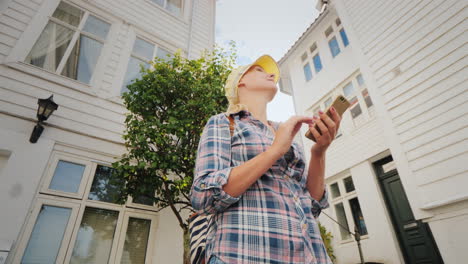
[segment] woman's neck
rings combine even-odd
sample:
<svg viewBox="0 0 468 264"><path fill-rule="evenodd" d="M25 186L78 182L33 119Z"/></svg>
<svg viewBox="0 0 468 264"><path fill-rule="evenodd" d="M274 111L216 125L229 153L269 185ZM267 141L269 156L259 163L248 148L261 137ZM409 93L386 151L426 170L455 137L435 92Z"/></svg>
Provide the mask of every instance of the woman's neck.
<svg viewBox="0 0 468 264"><path fill-rule="evenodd" d="M264 104L256 102L257 103L242 103L246 105L247 105L249 111L252 115L255 118L259 120L266 125L269 125L267 119L268 121L266 110L266 104Z"/></svg>

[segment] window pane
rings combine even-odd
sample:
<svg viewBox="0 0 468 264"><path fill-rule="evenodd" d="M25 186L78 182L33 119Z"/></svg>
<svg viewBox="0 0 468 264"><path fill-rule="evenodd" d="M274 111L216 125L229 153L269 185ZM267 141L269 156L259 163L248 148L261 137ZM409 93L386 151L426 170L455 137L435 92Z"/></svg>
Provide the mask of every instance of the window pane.
<svg viewBox="0 0 468 264"><path fill-rule="evenodd" d="M59 5L55 11L52 16L64 22L73 26L78 27L79 24L83 16L83 11L69 4L61 1Z"/></svg>
<svg viewBox="0 0 468 264"><path fill-rule="evenodd" d="M150 0L153 2L163 7L164 5L164 0Z"/></svg>
<svg viewBox="0 0 468 264"><path fill-rule="evenodd" d="M332 102L332 98L330 96L324 103L325 109L329 106L330 106Z"/></svg>
<svg viewBox="0 0 468 264"><path fill-rule="evenodd" d="M303 68L306 81L308 81L312 79L312 74L311 70L310 65L308 62Z"/></svg>
<svg viewBox="0 0 468 264"><path fill-rule="evenodd" d="M334 57L340 53L340 49L338 43L336 39L336 37L334 37L328 42L330 43L328 43L333 57Z"/></svg>
<svg viewBox="0 0 468 264"><path fill-rule="evenodd" d="M335 205L335 209L337 217L338 222L340 225L340 230L341 238L344 240L350 238L350 235L348 231L344 227L348 228L348 224L346 215L344 209L344 207L342 203L340 203Z"/></svg>
<svg viewBox="0 0 468 264"><path fill-rule="evenodd" d="M65 161L60 160L57 165L51 182L49 186L49 189L57 190L67 192L77 193L82 179L85 168L85 165L77 164Z"/></svg>
<svg viewBox="0 0 468 264"><path fill-rule="evenodd" d="M321 60L319 54L317 54L313 57L313 61L315 69L317 73L321 71L322 67L322 66Z"/></svg>
<svg viewBox="0 0 468 264"><path fill-rule="evenodd" d="M328 37L333 31L332 27L330 25L325 32L326 37Z"/></svg>
<svg viewBox="0 0 468 264"><path fill-rule="evenodd" d="M368 93L368 90L366 89L365 88L362 92L362 94L364 98L366 105L368 108L372 106L373 104L373 103Z"/></svg>
<svg viewBox="0 0 468 264"><path fill-rule="evenodd" d="M337 26L341 25L341 21L338 17L336 20L336 24Z"/></svg>
<svg viewBox="0 0 468 264"><path fill-rule="evenodd" d="M349 201L351 209L353 216L354 221L357 227L359 232L361 235L365 235L368 234L368 233L365 222L363 216L358 199L357 197L355 198L349 200Z"/></svg>
<svg viewBox="0 0 468 264"><path fill-rule="evenodd" d="M27 264L46 263L55 263L69 218L72 210L68 208L63 208L45 205L42 205L24 254L21 263Z"/></svg>
<svg viewBox="0 0 468 264"><path fill-rule="evenodd" d="M345 32L343 28L342 30L341 28L340 33L344 46L346 47L349 43L349 41Z"/></svg>
<svg viewBox="0 0 468 264"><path fill-rule="evenodd" d="M136 264L140 263L144 264L145 262L147 247L150 229L151 222L150 220L134 218L129 218L129 221L127 229L121 261L121 263L127 264Z"/></svg>
<svg viewBox="0 0 468 264"><path fill-rule="evenodd" d="M74 47L70 56L61 74L68 77L79 81L85 83L89 84L95 67L102 48L103 44L93 39L87 37L83 35L81 35Z"/></svg>
<svg viewBox="0 0 468 264"><path fill-rule="evenodd" d="M83 30L84 31L91 33L100 37L103 39L106 39L108 33L111 25L99 19L94 16L90 15L86 21Z"/></svg>
<svg viewBox="0 0 468 264"><path fill-rule="evenodd" d="M344 179L344 181L345 189L347 193L355 190L354 184L351 176Z"/></svg>
<svg viewBox="0 0 468 264"><path fill-rule="evenodd" d="M171 55L171 53L161 48L158 48L156 56L159 58L164 59L166 61L170 60L168 59L170 58L166 55Z"/></svg>
<svg viewBox="0 0 468 264"><path fill-rule="evenodd" d="M50 71L55 72L67 48L74 33L74 31L62 26L52 22L48 22L48 23L44 30L37 41L26 59L26 62Z"/></svg>
<svg viewBox="0 0 468 264"><path fill-rule="evenodd" d="M166 8L173 13L177 15L179 15L182 7L182 0L167 0L167 6Z"/></svg>
<svg viewBox="0 0 468 264"><path fill-rule="evenodd" d="M150 198L146 196L138 196L133 199L133 203L142 204L144 205L153 206L153 199Z"/></svg>
<svg viewBox="0 0 468 264"><path fill-rule="evenodd" d="M359 85L360 86L364 85L364 80L361 74L359 74L356 78Z"/></svg>
<svg viewBox="0 0 468 264"><path fill-rule="evenodd" d="M350 82L343 88L344 96L347 97L351 96L354 92L354 88L352 82Z"/></svg>
<svg viewBox="0 0 468 264"><path fill-rule="evenodd" d="M129 61L126 74L124 80L123 85L121 90L121 94L125 93L124 92L128 91L127 86L132 83L133 80L138 78L141 76L140 69L140 64L143 64L145 68L149 68L150 65L146 62L145 62L133 57L131 57Z"/></svg>
<svg viewBox="0 0 468 264"><path fill-rule="evenodd" d="M118 217L118 212L107 210L87 207L85 210L75 243L70 263L108 263L110 253L115 232L116 225Z"/></svg>
<svg viewBox="0 0 468 264"><path fill-rule="evenodd" d="M317 48L317 46L315 42L310 48L310 52L313 53Z"/></svg>
<svg viewBox="0 0 468 264"><path fill-rule="evenodd" d="M359 102L358 104L357 102L356 106L355 105L352 109L351 107L351 114L353 118L355 118L359 116L362 112ZM355 100L357 101L357 99Z"/></svg>
<svg viewBox="0 0 468 264"><path fill-rule="evenodd" d="M301 61L303 61L304 62L307 58L307 52L304 52L301 57Z"/></svg>
<svg viewBox="0 0 468 264"><path fill-rule="evenodd" d="M116 203L119 196L121 192L121 189L123 185L124 180L116 180L120 182L113 182L111 177L115 170L116 169L106 166L98 165L96 170L91 188L88 199L113 203Z"/></svg>
<svg viewBox="0 0 468 264"><path fill-rule="evenodd" d="M154 45L150 43L139 38L138 37L135 41L133 48L133 53L135 53L137 55L147 59L148 60L152 60L153 58Z"/></svg>
<svg viewBox="0 0 468 264"><path fill-rule="evenodd" d="M335 198L341 196L341 195L338 184L336 183L330 185L331 190L332 198Z"/></svg>

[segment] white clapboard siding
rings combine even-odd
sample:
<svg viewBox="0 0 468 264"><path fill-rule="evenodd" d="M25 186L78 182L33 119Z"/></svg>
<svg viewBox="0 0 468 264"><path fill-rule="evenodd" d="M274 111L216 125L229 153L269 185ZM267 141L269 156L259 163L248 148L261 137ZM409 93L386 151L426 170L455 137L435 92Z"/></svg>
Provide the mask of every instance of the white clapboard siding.
<svg viewBox="0 0 468 264"><path fill-rule="evenodd" d="M22 0L15 0L10 2L8 7L0 15L0 61L3 61L5 57L7 57L25 29L35 14L35 10L37 10L42 2L39 0L34 1Z"/></svg>
<svg viewBox="0 0 468 264"><path fill-rule="evenodd" d="M31 69L35 72L43 72L37 76L18 69L35 68L32 66L24 65L18 68L0 64L0 110L27 118L35 118L38 98L45 98L54 93L54 101L59 104L59 108L48 121L52 124L57 126L121 143L123 143L122 136L126 110L124 106L108 99L116 96L120 90L115 81L120 78L128 63L128 57L134 36L131 31L142 37L171 52L181 49L186 53L189 45L188 40L192 38L191 52L198 55L204 49L210 49L213 41L214 8L215 4L213 0L196 0L193 15L193 22L189 19L192 14L190 1L186 7L186 15L175 16L148 0L100 0L92 1L70 0L75 4L93 13L106 15L113 18L111 33L100 58L104 60L99 62L95 73L93 87L82 85L72 80L56 81L62 77L47 73L40 69ZM44 0L12 0L0 15L0 61L7 57L35 18ZM74 88L67 87L67 83L74 84Z"/></svg>
<svg viewBox="0 0 468 264"><path fill-rule="evenodd" d="M327 156L326 175L334 175L359 163L364 161L368 157L373 156L385 149L387 145L384 137L381 136L384 132L383 128L375 118L367 122L358 128L351 131L343 131L343 135L334 140L327 152ZM305 139L305 148L309 149L312 146L308 139ZM343 122L342 127L351 127L349 126L345 126ZM346 117L350 119L352 117Z"/></svg>
<svg viewBox="0 0 468 264"><path fill-rule="evenodd" d="M343 1L350 16L351 21L377 83L377 88L383 96L384 102L393 122L394 128L408 160L410 168L417 177L420 185L429 184L436 181L465 173L467 168L456 164L464 159L466 165L466 145L468 118L467 68L466 22L467 2L459 0L409 1L373 1L373 5L364 5L362 0Z"/></svg>

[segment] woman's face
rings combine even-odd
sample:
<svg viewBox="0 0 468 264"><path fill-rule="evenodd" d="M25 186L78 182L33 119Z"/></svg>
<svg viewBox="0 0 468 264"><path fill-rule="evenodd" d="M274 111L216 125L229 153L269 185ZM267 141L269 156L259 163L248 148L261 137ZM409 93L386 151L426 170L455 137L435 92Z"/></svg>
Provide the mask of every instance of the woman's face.
<svg viewBox="0 0 468 264"><path fill-rule="evenodd" d="M277 86L274 80L275 78L275 74L271 74L266 72L261 66L257 65L253 65L243 76L240 80L238 87L242 89L259 91L262 90L277 91Z"/></svg>

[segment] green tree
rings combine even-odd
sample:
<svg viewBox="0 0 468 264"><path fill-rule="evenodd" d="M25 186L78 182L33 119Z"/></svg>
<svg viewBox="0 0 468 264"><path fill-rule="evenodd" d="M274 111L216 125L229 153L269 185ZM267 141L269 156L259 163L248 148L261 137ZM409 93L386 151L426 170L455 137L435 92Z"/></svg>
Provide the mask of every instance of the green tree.
<svg viewBox="0 0 468 264"><path fill-rule="evenodd" d="M141 68L142 75L126 87L130 90L121 96L128 111L125 120L126 129L123 136L128 151L117 161L112 164L116 171L112 181L114 185L124 182L120 193L119 202L124 203L128 196L133 196L134 200L154 203L159 210L170 208L176 217L184 233L185 244L188 232L188 219L183 218L181 212L185 210L192 211L189 195L193 179L197 147L204 125L210 116L225 111L228 102L224 94L223 86L228 75L232 69L237 55L234 42L231 42L228 51L216 45L212 51L205 50L199 59L188 59L181 56L180 51L165 58L156 58L151 63L152 67L148 69ZM184 253L185 262L188 257L186 243Z"/></svg>
<svg viewBox="0 0 468 264"><path fill-rule="evenodd" d="M336 261L336 256L334 255L334 251L332 245L332 240L333 236L331 232L327 231L327 230L320 222L318 223L321 235L323 241L327 252L329 256L333 263Z"/></svg>

